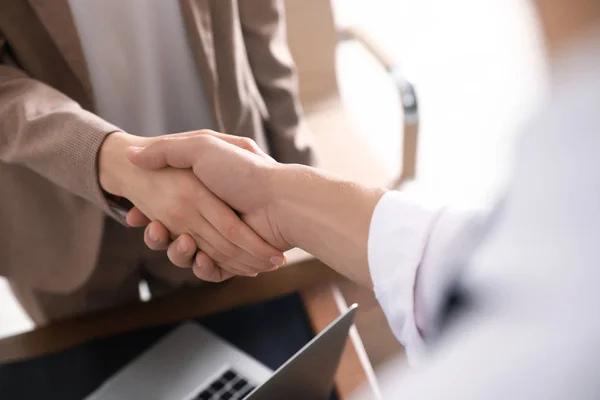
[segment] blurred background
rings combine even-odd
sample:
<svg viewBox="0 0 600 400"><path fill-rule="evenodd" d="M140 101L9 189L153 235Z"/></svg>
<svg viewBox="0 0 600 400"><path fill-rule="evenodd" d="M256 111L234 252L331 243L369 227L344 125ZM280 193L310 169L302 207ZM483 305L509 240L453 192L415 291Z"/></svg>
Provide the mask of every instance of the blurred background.
<svg viewBox="0 0 600 400"><path fill-rule="evenodd" d="M359 26L371 35L382 49L388 53L415 86L419 100L420 122L416 187L441 201L467 203L491 201L506 177L511 144L526 116L534 111L545 88L546 75L536 18L525 0L332 0L337 27ZM399 150L400 146L401 116L397 92L384 68L357 42L347 41L337 47L337 79L344 106L348 116L375 156L392 175L400 169ZM401 348L395 342L380 312L374 309L371 313L361 316L357 323L367 351L377 371L401 355ZM32 325L10 294L4 280L0 282L0 338L31 329ZM347 301L373 302L369 295L346 288ZM338 151L343 152L345 147L340 142Z"/></svg>
<svg viewBox="0 0 600 400"><path fill-rule="evenodd" d="M450 201L465 202L490 200L504 178L512 141L523 119L533 111L544 90L545 74L543 58L536 17L528 2L520 0L333 0L338 25L363 25L375 39L396 61L415 86L418 94L420 111L418 182L422 189ZM342 94L350 113L375 149L383 157L390 168L399 168L396 143L399 120L396 95L386 76L374 60L357 43L347 43L340 47L338 59Z"/></svg>

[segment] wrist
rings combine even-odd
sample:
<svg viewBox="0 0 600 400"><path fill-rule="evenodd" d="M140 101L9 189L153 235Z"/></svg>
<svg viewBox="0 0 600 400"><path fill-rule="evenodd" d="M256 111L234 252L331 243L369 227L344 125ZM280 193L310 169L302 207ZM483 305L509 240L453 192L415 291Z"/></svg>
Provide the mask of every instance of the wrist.
<svg viewBox="0 0 600 400"><path fill-rule="evenodd" d="M369 287L371 283L368 267L368 240L371 218L375 208L386 189L369 188L331 175L317 169L296 165L278 166L273 169L270 188L270 207L271 224L291 246L300 248L312 254L329 266L353 280Z"/></svg>
<svg viewBox="0 0 600 400"><path fill-rule="evenodd" d="M126 187L127 180L135 168L128 160L126 156L126 151L129 146L144 146L149 139L135 136L121 131L117 131L108 135L100 148L98 156L98 177L101 188L106 192L115 196L126 197L124 192Z"/></svg>
<svg viewBox="0 0 600 400"><path fill-rule="evenodd" d="M369 221L376 204L387 190L380 188L370 188L345 180L321 170L299 164L279 164L271 170L268 199L273 222L289 244L295 247L303 247L306 241L306 237L325 227L328 218L336 218L338 213L343 216L345 212L352 214L352 219Z"/></svg>
<svg viewBox="0 0 600 400"><path fill-rule="evenodd" d="M301 175L306 172L303 165L287 164L278 164L270 170L268 190L268 207L271 224L285 242L291 247L300 247L294 229L294 202L299 201L297 193L302 191L302 182Z"/></svg>

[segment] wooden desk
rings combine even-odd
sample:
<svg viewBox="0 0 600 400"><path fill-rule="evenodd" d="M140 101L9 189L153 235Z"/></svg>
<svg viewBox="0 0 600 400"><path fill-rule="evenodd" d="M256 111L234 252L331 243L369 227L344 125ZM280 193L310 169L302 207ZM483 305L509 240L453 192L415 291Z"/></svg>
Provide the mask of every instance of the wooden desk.
<svg viewBox="0 0 600 400"><path fill-rule="evenodd" d="M261 275L256 278L237 278L224 283L192 289L188 289L145 303L137 303L43 326L32 331L10 337L0 340L0 363L40 356L65 349L90 340L145 327L177 322L183 320L228 310L241 305L256 303L295 292L300 292L304 300L310 320L316 331L321 330L339 314L340 300L332 297L331 285L344 278L317 260L306 257L292 257L294 263L275 272ZM365 381L375 385L374 376L357 333L353 333L344 353L341 366L336 379L336 385L343 399L359 385Z"/></svg>

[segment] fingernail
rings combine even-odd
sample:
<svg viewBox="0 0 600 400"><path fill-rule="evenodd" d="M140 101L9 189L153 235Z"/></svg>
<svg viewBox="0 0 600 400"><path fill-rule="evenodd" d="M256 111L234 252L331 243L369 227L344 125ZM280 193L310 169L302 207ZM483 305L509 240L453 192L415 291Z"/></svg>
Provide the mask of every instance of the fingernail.
<svg viewBox="0 0 600 400"><path fill-rule="evenodd" d="M151 231L149 233L149 237L152 242L156 242L158 241L158 237Z"/></svg>
<svg viewBox="0 0 600 400"><path fill-rule="evenodd" d="M132 152L137 153L141 152L143 149L143 147L135 146L129 146L129 150Z"/></svg>
<svg viewBox="0 0 600 400"><path fill-rule="evenodd" d="M270 263L278 267L283 266L285 262L284 258L280 256L274 256L269 259Z"/></svg>
<svg viewBox="0 0 600 400"><path fill-rule="evenodd" d="M186 244L184 240L179 240L177 244L177 248L179 252L183 253L187 253L188 251L188 247Z"/></svg>

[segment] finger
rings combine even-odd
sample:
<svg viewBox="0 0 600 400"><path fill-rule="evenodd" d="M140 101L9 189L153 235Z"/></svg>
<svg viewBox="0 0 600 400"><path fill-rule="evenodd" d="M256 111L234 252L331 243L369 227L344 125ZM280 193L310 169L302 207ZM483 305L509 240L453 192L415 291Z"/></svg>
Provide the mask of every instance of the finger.
<svg viewBox="0 0 600 400"><path fill-rule="evenodd" d="M174 241L169 246L167 252L168 257L173 264L179 267L184 268L192 267L194 256L197 250L197 245L193 238L188 234L182 234Z"/></svg>
<svg viewBox="0 0 600 400"><path fill-rule="evenodd" d="M171 215L177 219L172 222L177 226L183 226L185 230L193 239L197 245L215 261L228 265L229 272L239 275L250 275L254 273L251 267L242 263L238 258L242 251L233 244L228 242L219 233L204 217L200 212L192 212L187 214L184 221L182 216ZM213 196L213 194L207 191L208 195Z"/></svg>
<svg viewBox="0 0 600 400"><path fill-rule="evenodd" d="M137 207L133 207L128 213L126 217L126 221L129 226L134 227L142 227L147 225L152 221L144 215Z"/></svg>
<svg viewBox="0 0 600 400"><path fill-rule="evenodd" d="M231 272L231 264L215 263L215 267L216 266L227 272ZM253 278L258 276L260 274L258 273L252 273L248 274L233 274L236 276L248 277Z"/></svg>
<svg viewBox="0 0 600 400"><path fill-rule="evenodd" d="M250 138L230 135L225 134L213 131L207 131L205 133L225 141L231 144L251 152L264 158L271 161L275 161L272 157L262 150L255 141Z"/></svg>
<svg viewBox="0 0 600 400"><path fill-rule="evenodd" d="M186 137L180 137L164 138L146 147L138 147L132 146L127 149L127 156L129 161L141 168L145 169L154 170L163 168L170 166L177 168L191 168L196 160L199 150L205 145L205 141L201 140L201 136L198 136L198 140L188 141Z"/></svg>
<svg viewBox="0 0 600 400"><path fill-rule="evenodd" d="M253 268L247 265L231 256L226 254L227 250L223 250L223 248L217 248L206 238L193 235L195 240L202 252L210 258L215 265L218 264L223 269L235 275L246 276L256 276L256 273ZM212 236L211 234L206 236Z"/></svg>
<svg viewBox="0 0 600 400"><path fill-rule="evenodd" d="M241 250L221 236L219 232L206 220L201 216L197 219L192 226L197 230L190 232L190 233L200 249L212 259L215 264L219 264L223 268L236 275L247 276L254 276L256 273L255 268L247 264L239 257L242 252ZM201 234L195 233L200 231Z"/></svg>
<svg viewBox="0 0 600 400"><path fill-rule="evenodd" d="M275 161L270 157L252 140L247 138L229 135L206 130L207 131L201 131L185 133L163 138L153 143L146 147L140 147L132 146L127 149L127 156L129 161L141 168L153 170L163 168L170 166L177 168L191 168L196 161L201 150L205 147L210 145L210 141L205 140L208 137L212 137L237 147L251 152L265 159Z"/></svg>
<svg viewBox="0 0 600 400"><path fill-rule="evenodd" d="M146 228L144 234L144 242L150 249L155 250L166 250L171 242L170 234L166 227L162 223L158 221L152 221Z"/></svg>
<svg viewBox="0 0 600 400"><path fill-rule="evenodd" d="M209 135L222 140L260 156L268 160L275 161L272 157L262 150L255 141L249 138L245 137L230 135L206 129L206 130L193 131L174 134L169 135L169 138L188 138L200 135Z"/></svg>
<svg viewBox="0 0 600 400"><path fill-rule="evenodd" d="M199 278L205 281L216 282L221 282L225 280L229 279L235 275L221 268L214 264L214 263L206 253L199 251L195 258L193 266L193 273Z"/></svg>
<svg viewBox="0 0 600 400"><path fill-rule="evenodd" d="M218 242L225 247L225 243L230 243L242 251L236 251L235 253L239 254L238 260L250 266L253 272L262 272L274 269L283 265L285 261L284 253L267 243L257 234L243 222L235 212L212 193L209 192L200 197L198 208L204 211L204 216L219 234L223 238Z"/></svg>
<svg viewBox="0 0 600 400"><path fill-rule="evenodd" d="M223 236L207 219L203 213L214 212L213 208L218 208L217 214L220 212L227 213L240 224L244 224L231 209L224 204L220 199L198 182L192 205L197 208L198 212L192 212L187 216L185 221L179 221L187 226L186 230L194 239L200 248L206 253L215 261L220 263L235 264L239 268L236 270L231 270L231 272L242 275L248 275L269 270L273 267L273 264L268 260L273 257L282 256L281 252L274 248L271 255L266 257L266 261L259 260L243 250ZM268 249L272 247L265 243Z"/></svg>

